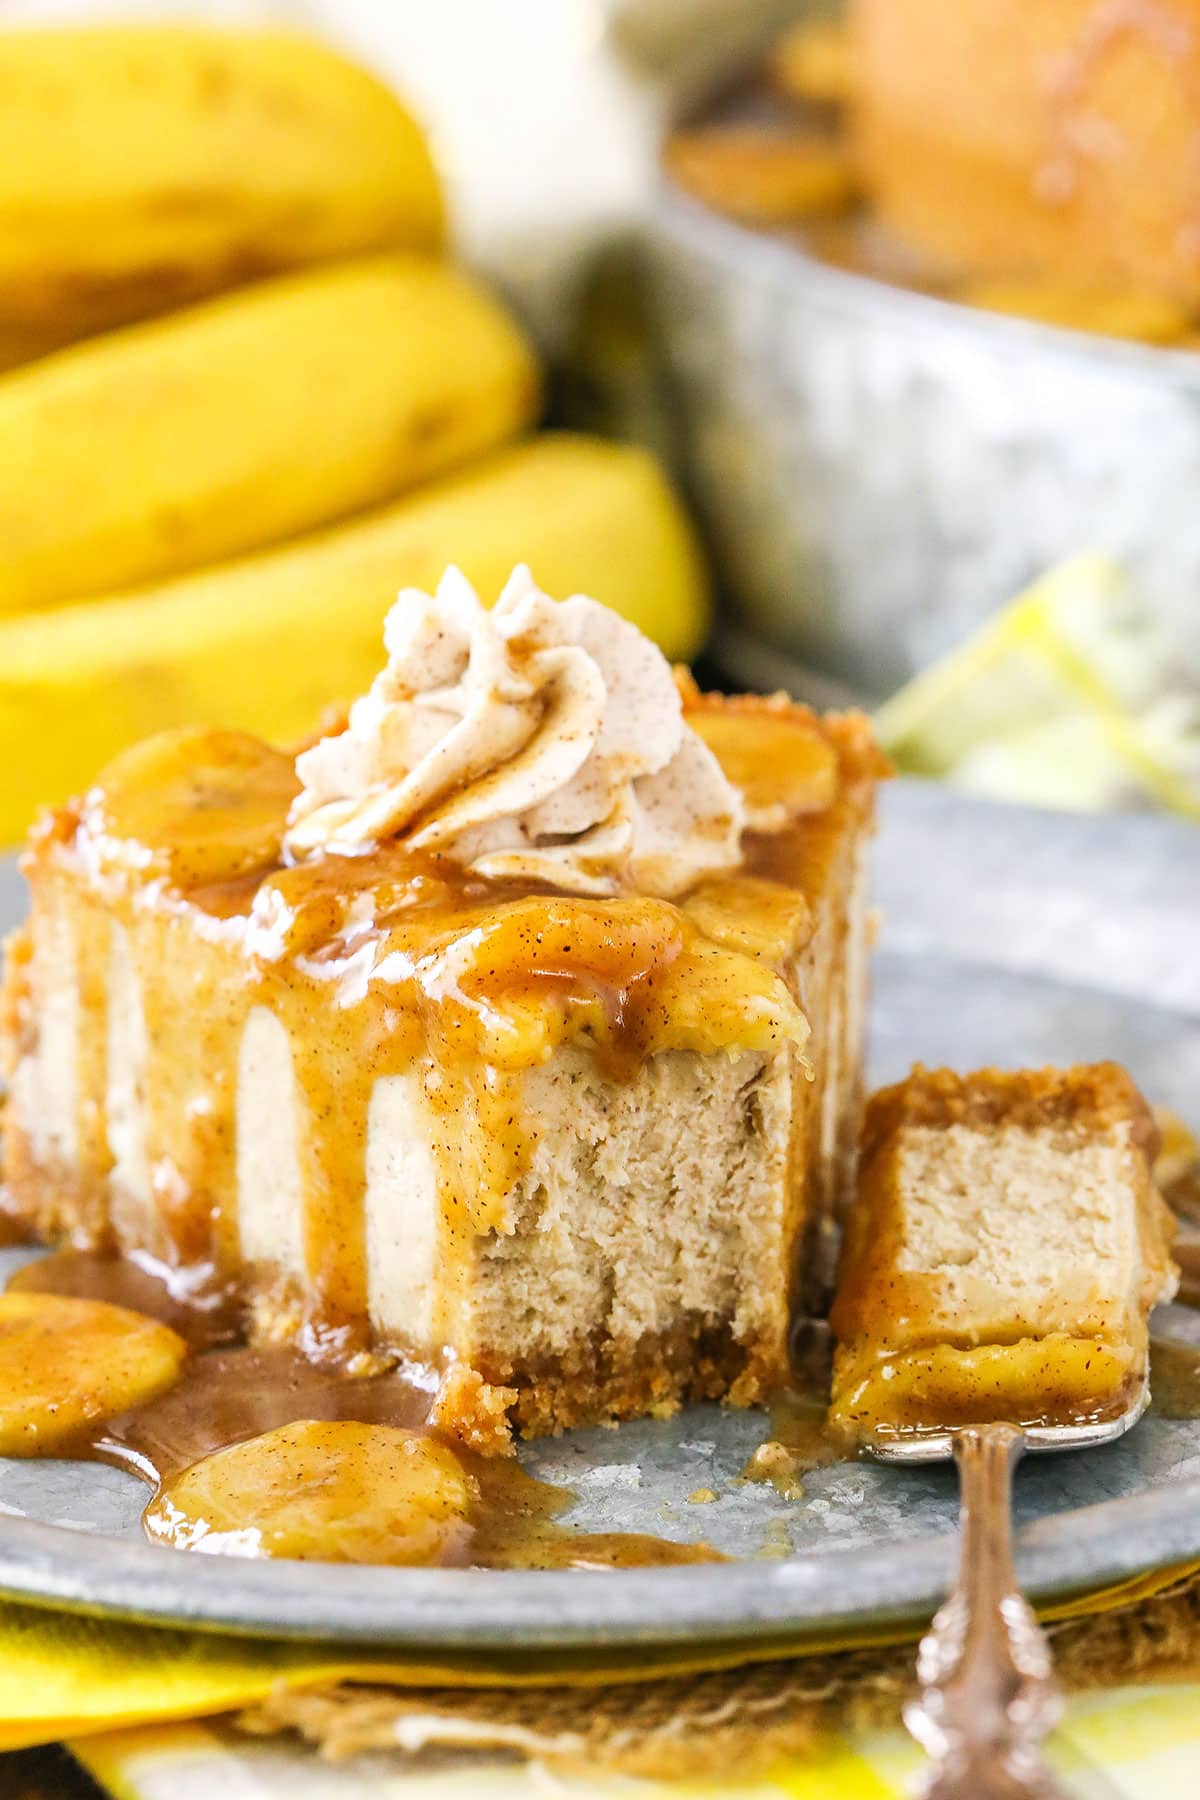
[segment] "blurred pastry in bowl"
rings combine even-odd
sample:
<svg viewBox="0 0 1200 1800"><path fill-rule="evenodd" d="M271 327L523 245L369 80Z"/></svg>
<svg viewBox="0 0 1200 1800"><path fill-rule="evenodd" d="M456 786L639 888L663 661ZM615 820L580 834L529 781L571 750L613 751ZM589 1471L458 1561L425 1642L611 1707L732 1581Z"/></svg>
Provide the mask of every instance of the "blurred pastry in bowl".
<svg viewBox="0 0 1200 1800"><path fill-rule="evenodd" d="M1024 5L995 0L853 0L849 13L855 55L850 116L858 159L881 221L948 270L1128 283L1200 302L1200 186L1195 148L1200 127L1200 3L1196 0L1043 0Z"/></svg>
<svg viewBox="0 0 1200 1800"><path fill-rule="evenodd" d="M935 0L850 0L843 18L806 21L784 35L756 74L707 114L671 135L664 162L673 181L714 210L761 229L795 233L812 255L837 266L1041 323L1159 346L1193 347L1200 296L1200 192L1193 149L1200 130L1200 0L1115 5L1109 0L1055 0L1015 8L1005 0L965 0L949 9Z"/></svg>

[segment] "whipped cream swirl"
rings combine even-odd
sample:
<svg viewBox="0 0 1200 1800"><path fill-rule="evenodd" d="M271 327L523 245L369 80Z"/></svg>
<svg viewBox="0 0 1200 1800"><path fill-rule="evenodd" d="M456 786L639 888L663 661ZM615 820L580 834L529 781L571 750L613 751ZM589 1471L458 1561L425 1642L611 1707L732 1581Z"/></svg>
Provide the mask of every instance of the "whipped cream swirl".
<svg viewBox="0 0 1200 1800"><path fill-rule="evenodd" d="M441 853L485 878L517 877L542 881L569 893L603 896L628 888L649 896L673 898L703 875L739 864L743 801L702 739L687 726L670 666L657 647L615 612L583 595L556 603L537 588L527 568L517 568L493 609L487 610L460 571L448 569L434 596L403 589L384 624L387 666L351 710L346 731L322 740L296 758L302 790L294 803L285 840L289 853L358 852L397 837L414 849Z"/></svg>

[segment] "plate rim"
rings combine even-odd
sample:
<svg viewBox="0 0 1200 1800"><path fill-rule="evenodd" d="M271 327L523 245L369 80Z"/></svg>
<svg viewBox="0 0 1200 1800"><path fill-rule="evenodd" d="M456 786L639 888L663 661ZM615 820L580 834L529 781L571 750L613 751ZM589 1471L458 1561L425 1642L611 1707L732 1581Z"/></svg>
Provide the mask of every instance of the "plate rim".
<svg viewBox="0 0 1200 1800"><path fill-rule="evenodd" d="M945 1593L956 1554L954 1533L920 1535L862 1545L815 1546L786 1559L764 1558L712 1565L601 1571L434 1570L241 1559L190 1552L0 1512L0 1596L25 1605L240 1637L448 1651L634 1648L701 1640L712 1646L780 1643L780 1655L806 1639L855 1637L928 1619ZM1171 978L1179 945L1194 946L1194 895L1200 885L1200 831L1177 822L1143 816L1095 819L981 802L926 783L900 781L885 793L877 870L896 913L883 944L889 956L1090 987L1119 1001L1151 1006L1200 1025L1200 961L1193 950L1183 982ZM1042 1516L1017 1532L1018 1573L1030 1596L1043 1601L1113 1585L1148 1570L1200 1558L1200 1480L1198 1476ZM981 866L1001 867L1016 845L1019 865L1036 860L1036 881L1060 896L1098 895L1137 932L1134 955L1111 981L1078 943L1077 914L1057 911L1032 943L1014 930L998 895L976 879ZM1156 886L1163 931L1144 939L1143 891L1130 872L1140 866ZM917 882L912 844L924 842L938 854L939 884ZM950 920L939 914L936 888L950 895ZM13 872L0 861L0 890ZM1080 984L1085 960L1094 979Z"/></svg>
<svg viewBox="0 0 1200 1800"><path fill-rule="evenodd" d="M320 1563L295 1563L210 1556L4 1515L0 1520L0 1596L22 1603L109 1619L249 1638L453 1650L521 1650L635 1647L700 1639L713 1646L774 1638L790 1644L925 1621L945 1594L956 1552L952 1535L905 1539L903 1559L891 1543L813 1551L787 1559L754 1559L697 1566L598 1571L437 1570ZM1110 1587L1150 1570L1200 1559L1200 1476L1148 1492L1100 1501L1034 1521L1017 1534L1017 1568L1025 1592L1040 1603ZM843 1600L832 1611L827 1600L831 1575ZM1144 1544L1150 1535L1156 1548L1148 1561Z"/></svg>

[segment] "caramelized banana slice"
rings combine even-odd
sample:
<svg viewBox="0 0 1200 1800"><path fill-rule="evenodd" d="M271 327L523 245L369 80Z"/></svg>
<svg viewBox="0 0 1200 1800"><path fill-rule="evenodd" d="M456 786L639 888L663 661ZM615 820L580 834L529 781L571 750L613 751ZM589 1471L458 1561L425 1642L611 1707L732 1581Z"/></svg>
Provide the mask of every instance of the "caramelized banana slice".
<svg viewBox="0 0 1200 1800"><path fill-rule="evenodd" d="M735 709L688 711L687 722L711 748L727 778L742 790L751 829L776 829L792 815L825 811L833 802L837 794L838 764L836 752L815 721L785 709L775 713Z"/></svg>
<svg viewBox="0 0 1200 1800"><path fill-rule="evenodd" d="M169 1328L139 1314L105 1302L37 1293L10 1292L0 1295L0 1456L33 1456L59 1453L101 1421L155 1396L174 1384L187 1352L183 1340Z"/></svg>
<svg viewBox="0 0 1200 1800"><path fill-rule="evenodd" d="M365 1563L423 1565L462 1560L470 1531L467 1517L475 1486L451 1451L433 1439L405 1429L352 1422L302 1421L275 1429L203 1459L168 1484L144 1514L148 1535L179 1548L237 1555Z"/></svg>
<svg viewBox="0 0 1200 1800"><path fill-rule="evenodd" d="M247 733L191 727L157 734L120 753L106 768L85 801L85 824L108 866L160 873L182 889L231 879L277 860L288 810L298 788L292 759Z"/></svg>
<svg viewBox="0 0 1200 1800"><path fill-rule="evenodd" d="M1024 282L982 280L965 283L955 290L954 297L969 305L1064 328L1159 346L1184 345L1192 322L1188 310L1172 297L1138 289L1078 286L1046 278Z"/></svg>
<svg viewBox="0 0 1200 1800"><path fill-rule="evenodd" d="M800 23L787 31L769 55L766 66L768 79L780 91L796 101L841 105L852 97L854 86L854 49L850 31L844 22L827 19L814 19Z"/></svg>
<svg viewBox="0 0 1200 1800"><path fill-rule="evenodd" d="M716 211L751 225L782 226L816 215L837 214L848 210L858 196L854 169L844 150L832 139L808 132L747 125L699 128L676 133L667 144L664 159L667 171L679 185Z"/></svg>
<svg viewBox="0 0 1200 1800"><path fill-rule="evenodd" d="M811 937L815 919L804 893L790 886L741 874L711 878L691 891L682 902L682 908L705 936L725 947L777 965L796 954Z"/></svg>

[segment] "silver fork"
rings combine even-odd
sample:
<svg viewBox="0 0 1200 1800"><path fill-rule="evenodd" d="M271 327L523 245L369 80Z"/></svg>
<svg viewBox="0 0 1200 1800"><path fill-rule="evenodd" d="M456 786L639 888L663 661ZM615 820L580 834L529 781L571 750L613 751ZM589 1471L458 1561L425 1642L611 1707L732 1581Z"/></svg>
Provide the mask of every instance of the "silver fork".
<svg viewBox="0 0 1200 1800"><path fill-rule="evenodd" d="M1013 1558L1012 1523L1012 1475L1021 1454L1096 1446L1119 1437L1140 1419L1150 1397L1147 1381L1124 1412L1108 1419L1071 1426L1019 1427L1009 1424L988 1424L951 1430L872 1435L863 1447L876 1460L903 1463L955 1460L960 1480L960 1558L954 1586L920 1645L917 1658L919 1693L904 1708L905 1725L934 1761L920 1789L922 1800L1067 1800L1040 1754L1040 1742L1057 1721L1061 1705L1048 1642L1018 1585Z"/></svg>

